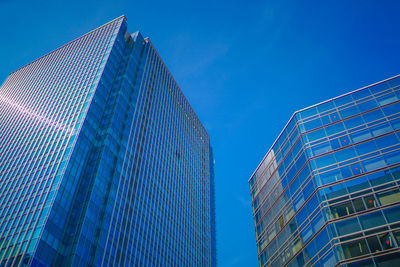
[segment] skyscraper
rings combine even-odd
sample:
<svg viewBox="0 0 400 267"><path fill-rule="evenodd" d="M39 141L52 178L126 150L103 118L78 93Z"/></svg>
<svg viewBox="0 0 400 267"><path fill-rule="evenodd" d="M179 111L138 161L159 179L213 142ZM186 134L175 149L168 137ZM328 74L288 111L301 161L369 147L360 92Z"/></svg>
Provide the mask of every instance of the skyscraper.
<svg viewBox="0 0 400 267"><path fill-rule="evenodd" d="M148 38L144 39L139 32L128 34L126 19L122 16L57 49L10 74L0 89L0 266L18 265L101 266L216 266L213 156L208 135Z"/></svg>
<svg viewBox="0 0 400 267"><path fill-rule="evenodd" d="M249 180L254 218L259 262L261 266L400 266L400 100L400 75L392 78L349 93L296 112L289 121L252 176Z"/></svg>

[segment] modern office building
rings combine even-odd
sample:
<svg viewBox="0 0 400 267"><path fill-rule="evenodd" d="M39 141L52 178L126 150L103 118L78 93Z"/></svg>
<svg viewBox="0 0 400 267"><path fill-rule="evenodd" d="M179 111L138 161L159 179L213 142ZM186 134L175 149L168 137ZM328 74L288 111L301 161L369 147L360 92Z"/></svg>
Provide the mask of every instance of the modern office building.
<svg viewBox="0 0 400 267"><path fill-rule="evenodd" d="M21 68L10 74L0 89L0 266L216 266L213 156L208 135L148 38L144 39L139 32L128 34L126 19L122 16L86 34Z"/></svg>
<svg viewBox="0 0 400 267"><path fill-rule="evenodd" d="M252 176L249 180L254 218L259 261L259 266L400 266L400 97L400 75L392 78L352 92L296 112L294 114Z"/></svg>

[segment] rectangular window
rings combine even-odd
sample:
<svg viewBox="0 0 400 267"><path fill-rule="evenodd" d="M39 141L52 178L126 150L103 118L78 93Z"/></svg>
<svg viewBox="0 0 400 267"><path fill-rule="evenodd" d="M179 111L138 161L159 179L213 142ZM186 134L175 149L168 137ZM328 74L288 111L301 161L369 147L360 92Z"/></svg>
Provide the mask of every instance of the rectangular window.
<svg viewBox="0 0 400 267"><path fill-rule="evenodd" d="M345 258L347 259L360 256L365 254L369 253L366 243L364 239L362 239L360 240L354 241L346 244L342 244L342 248L344 253Z"/></svg>

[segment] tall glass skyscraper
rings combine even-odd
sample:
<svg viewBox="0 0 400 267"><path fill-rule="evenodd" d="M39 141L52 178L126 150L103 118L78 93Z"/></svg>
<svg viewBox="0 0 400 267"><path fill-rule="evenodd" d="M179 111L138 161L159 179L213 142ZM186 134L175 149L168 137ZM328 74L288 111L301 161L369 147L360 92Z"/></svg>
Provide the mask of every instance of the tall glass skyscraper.
<svg viewBox="0 0 400 267"><path fill-rule="evenodd" d="M10 74L0 89L0 266L216 266L215 245L214 179L213 156L208 135L148 38L144 39L139 32L128 34L126 18L122 16L57 49Z"/></svg>
<svg viewBox="0 0 400 267"><path fill-rule="evenodd" d="M392 78L352 92L296 112L294 114L274 144L249 180L254 218L259 261L261 266L400 266L400 97L400 75Z"/></svg>

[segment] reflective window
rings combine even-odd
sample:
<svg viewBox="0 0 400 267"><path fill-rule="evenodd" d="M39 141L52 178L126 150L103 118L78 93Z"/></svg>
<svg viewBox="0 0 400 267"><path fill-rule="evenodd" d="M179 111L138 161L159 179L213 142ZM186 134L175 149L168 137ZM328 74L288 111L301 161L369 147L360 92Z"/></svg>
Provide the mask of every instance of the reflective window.
<svg viewBox="0 0 400 267"><path fill-rule="evenodd" d="M342 244L342 248L346 259L356 257L369 253L369 252L368 248L364 239L360 240L359 240L347 243L346 244Z"/></svg>
<svg viewBox="0 0 400 267"><path fill-rule="evenodd" d="M359 217L361 225L362 225L363 229L367 229L382 225L386 224L385 223L385 221L381 211L377 211L377 212L370 213Z"/></svg>

